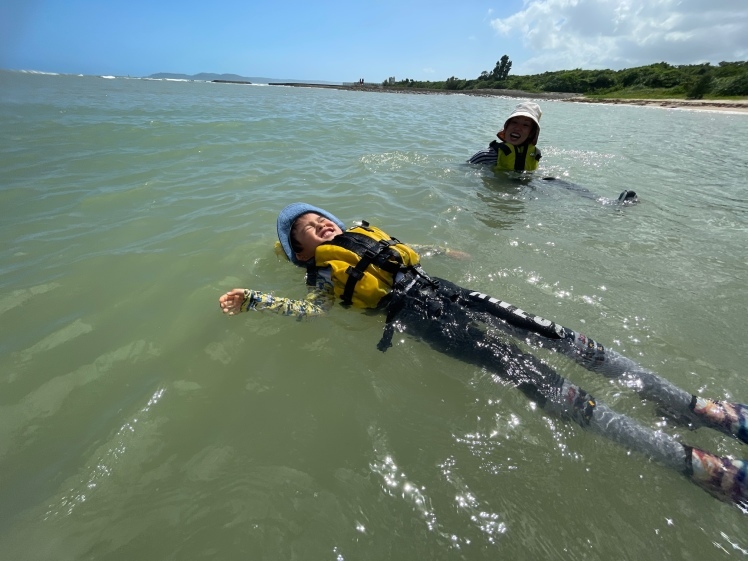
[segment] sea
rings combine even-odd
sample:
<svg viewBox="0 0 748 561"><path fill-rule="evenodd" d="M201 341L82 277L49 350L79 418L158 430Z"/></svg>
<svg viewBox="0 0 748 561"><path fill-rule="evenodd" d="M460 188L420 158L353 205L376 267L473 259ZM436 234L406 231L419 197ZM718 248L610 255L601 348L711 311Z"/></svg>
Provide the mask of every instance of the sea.
<svg viewBox="0 0 748 561"><path fill-rule="evenodd" d="M467 158L490 143L519 99L499 96L416 95L313 88L0 71L0 557L4 560L404 560L731 560L748 556L746 508L720 500L675 471L564 418L555 417L492 371L445 356L403 330L387 352L377 350L385 317L336 306L324 317L301 320L255 312L230 317L221 313L217 298L232 287L247 287L297 299L306 295L302 271L275 255L275 219L285 204L302 201L325 208L350 225L366 220L404 241L462 251L423 257L426 272L477 290L586 334L694 394L748 404L746 325L748 265L748 113L541 100L540 168L531 179L467 164ZM687 427L623 384L584 369L565 356L516 342L599 400L643 425L724 457L748 459L748 446L713 429ZM636 191L639 203L622 205L617 199L623 190Z"/></svg>

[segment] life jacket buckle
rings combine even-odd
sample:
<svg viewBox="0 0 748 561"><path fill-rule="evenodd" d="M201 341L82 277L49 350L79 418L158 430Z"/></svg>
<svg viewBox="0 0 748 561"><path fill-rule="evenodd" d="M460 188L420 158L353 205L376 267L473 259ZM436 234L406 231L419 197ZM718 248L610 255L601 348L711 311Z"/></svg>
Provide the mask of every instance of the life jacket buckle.
<svg viewBox="0 0 748 561"><path fill-rule="evenodd" d="M355 268L356 267L350 266L346 269L346 274L350 277L354 278L357 281L363 278L364 272Z"/></svg>

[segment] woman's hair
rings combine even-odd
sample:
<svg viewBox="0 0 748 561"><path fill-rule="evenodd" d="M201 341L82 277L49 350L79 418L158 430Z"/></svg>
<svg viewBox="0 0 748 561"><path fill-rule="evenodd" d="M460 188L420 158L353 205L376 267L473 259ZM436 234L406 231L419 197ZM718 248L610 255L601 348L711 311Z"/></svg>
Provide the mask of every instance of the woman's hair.
<svg viewBox="0 0 748 561"><path fill-rule="evenodd" d="M535 123L533 123L532 128L532 130L528 137L523 144L528 145L532 144L534 139L538 136L539 136L539 126Z"/></svg>

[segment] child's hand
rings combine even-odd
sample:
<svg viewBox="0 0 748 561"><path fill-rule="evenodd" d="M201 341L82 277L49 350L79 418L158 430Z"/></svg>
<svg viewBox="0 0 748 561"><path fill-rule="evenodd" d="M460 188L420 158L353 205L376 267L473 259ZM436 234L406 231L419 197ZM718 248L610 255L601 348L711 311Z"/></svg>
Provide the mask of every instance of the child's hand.
<svg viewBox="0 0 748 561"><path fill-rule="evenodd" d="M451 249L447 249L445 253L448 257L453 258L459 260L467 260L471 258L470 254L462 251Z"/></svg>
<svg viewBox="0 0 748 561"><path fill-rule="evenodd" d="M233 315L242 312L242 305L250 299L251 290L240 288L236 288L222 295L219 299L219 305L223 313L228 313L229 315Z"/></svg>

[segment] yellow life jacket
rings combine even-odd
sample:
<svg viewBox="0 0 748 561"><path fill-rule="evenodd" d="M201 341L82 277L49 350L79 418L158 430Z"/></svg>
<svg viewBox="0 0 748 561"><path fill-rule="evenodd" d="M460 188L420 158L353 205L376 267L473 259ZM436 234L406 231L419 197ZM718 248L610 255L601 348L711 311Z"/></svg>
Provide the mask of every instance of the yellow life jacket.
<svg viewBox="0 0 748 561"><path fill-rule="evenodd" d="M316 271L321 268L330 267L335 296L341 298L343 304L359 308L377 308L383 304L382 300L391 292L397 273L418 267L420 257L414 250L364 221L361 226L356 226L317 247L315 251L314 265L308 268L307 283L313 285L316 281Z"/></svg>
<svg viewBox="0 0 748 561"><path fill-rule="evenodd" d="M537 169L541 154L540 149L533 144L522 146L516 146L503 142L494 144L498 154L497 162L494 171L510 170L519 171L532 171Z"/></svg>

